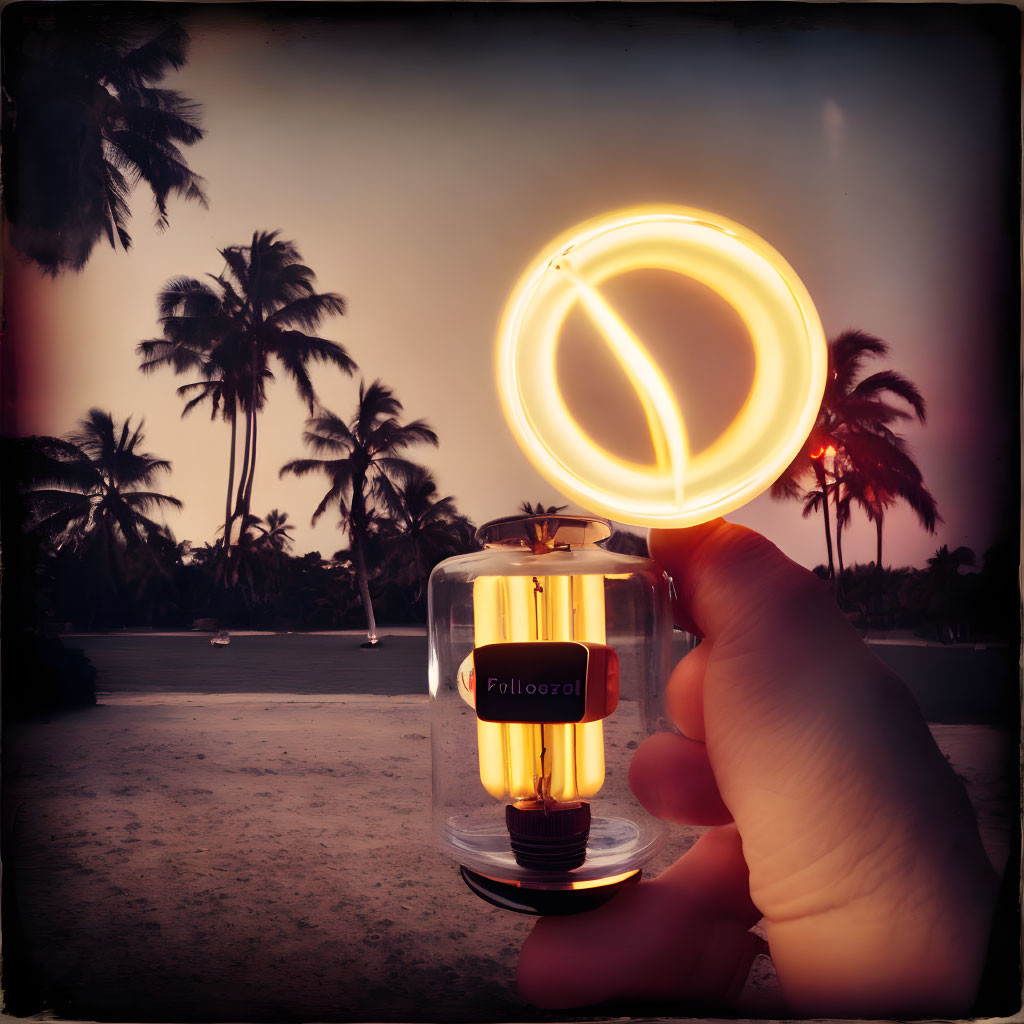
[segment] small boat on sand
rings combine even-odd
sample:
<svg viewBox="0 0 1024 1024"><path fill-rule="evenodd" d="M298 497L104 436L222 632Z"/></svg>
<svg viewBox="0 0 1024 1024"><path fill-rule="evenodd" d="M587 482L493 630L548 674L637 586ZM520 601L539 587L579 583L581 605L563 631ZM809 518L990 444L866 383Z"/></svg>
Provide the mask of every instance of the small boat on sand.
<svg viewBox="0 0 1024 1024"><path fill-rule="evenodd" d="M228 646L230 643L230 633L226 630L221 630L214 634L210 641L211 646L220 647Z"/></svg>

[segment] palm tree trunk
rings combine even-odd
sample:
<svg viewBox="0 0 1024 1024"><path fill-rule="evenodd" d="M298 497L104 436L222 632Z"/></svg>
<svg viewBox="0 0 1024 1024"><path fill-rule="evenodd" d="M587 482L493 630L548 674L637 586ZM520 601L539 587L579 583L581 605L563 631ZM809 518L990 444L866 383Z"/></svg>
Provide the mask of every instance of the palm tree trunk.
<svg viewBox="0 0 1024 1024"><path fill-rule="evenodd" d="M353 531L352 544L354 560L356 565L357 578L360 594L367 620L368 640L372 642L376 642L376 624L368 584L368 580L363 549L362 538L358 535L360 531Z"/></svg>
<svg viewBox="0 0 1024 1024"><path fill-rule="evenodd" d="M815 471L822 494L821 506L823 511L825 536L828 560L828 579L834 579L835 574L831 536L830 519L828 509L828 494L827 481L823 469L815 465Z"/></svg>
<svg viewBox="0 0 1024 1024"><path fill-rule="evenodd" d="M844 568L842 548L842 518L840 510L840 490L841 478L837 475L834 482L834 496L836 508L836 554L838 566L838 583L841 585Z"/></svg>
<svg viewBox="0 0 1024 1024"><path fill-rule="evenodd" d="M237 496L235 503L235 516L241 515L242 510L244 491L249 469L251 440L252 434L252 414L246 410L246 431L243 451L242 472L238 483Z"/></svg>
<svg viewBox="0 0 1024 1024"><path fill-rule="evenodd" d="M365 472L358 472L352 481L352 496L348 511L347 524L356 571L359 590L367 621L368 642L376 643L376 626L369 589L364 550L366 514L364 488L366 483Z"/></svg>
<svg viewBox="0 0 1024 1024"><path fill-rule="evenodd" d="M252 431L251 454L251 463L246 484L245 490L243 510L243 523L250 514L251 506L252 491L256 465L258 422L257 413L254 409L252 416Z"/></svg>
<svg viewBox="0 0 1024 1024"><path fill-rule="evenodd" d="M256 464L257 421L258 411L258 385L259 379L256 347L263 321L262 311L263 307L262 299L250 295L250 300L253 317L253 328L251 340L250 373L251 377L250 408L250 427L251 441L250 462L244 490L240 487L240 498L243 528L251 508L252 487ZM254 244L250 249L250 273L255 280L255 268L259 263L258 247Z"/></svg>
<svg viewBox="0 0 1024 1024"><path fill-rule="evenodd" d="M882 542L883 520L880 513L875 521L877 546L876 557L876 567L880 572L882 569Z"/></svg>
<svg viewBox="0 0 1024 1024"><path fill-rule="evenodd" d="M236 441L237 427L237 405L233 404L230 418L231 428L229 463L229 473L225 511L224 534L224 552L226 557L230 548L231 534L231 503L234 486Z"/></svg>
<svg viewBox="0 0 1024 1024"><path fill-rule="evenodd" d="M836 555L837 561L838 579L841 580L844 569L841 534L842 530L842 525L837 517L836 530Z"/></svg>
<svg viewBox="0 0 1024 1024"><path fill-rule="evenodd" d="M414 600L418 602L422 597L427 576L420 544L417 539L414 546L415 554L415 568L417 583Z"/></svg>

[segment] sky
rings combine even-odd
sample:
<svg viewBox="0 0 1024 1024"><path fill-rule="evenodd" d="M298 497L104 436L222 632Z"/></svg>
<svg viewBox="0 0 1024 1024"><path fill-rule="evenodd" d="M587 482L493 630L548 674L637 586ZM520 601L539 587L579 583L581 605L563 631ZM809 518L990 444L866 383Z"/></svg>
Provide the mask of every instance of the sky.
<svg viewBox="0 0 1024 1024"><path fill-rule="evenodd" d="M98 246L84 271L52 280L8 261L7 322L32 358L19 379L20 432L65 435L91 406L145 419L146 449L174 463L160 487L186 504L166 519L180 540L212 541L223 516L229 429L199 409L184 420L171 371L142 376L134 350L138 341L159 336L154 297L170 277L221 272L218 247L247 243L255 230L280 230L317 274L318 288L345 296L348 312L323 324L319 333L344 345L360 367L355 377L318 367L313 381L323 406L348 418L361 379L382 378L404 403L406 417L427 419L441 446L410 450L476 523L514 512L521 500L564 503L519 451L500 414L493 370L494 335L505 300L523 269L546 243L576 223L619 208L657 202L701 208L742 223L776 247L807 285L828 336L856 326L889 342L891 354L868 369L896 368L916 383L928 401L928 424L903 427L945 521L931 537L901 508L886 517L886 563L921 566L940 544L985 550L1003 531L1016 538L1017 425L1011 402L1019 376L1013 180L1018 92L1004 87L1011 38L993 31L968 7L885 10L883 5L772 7L607 5L601 14L544 4L442 7L418 5L332 8L211 6L191 12L189 64L163 82L201 103L207 138L187 151L189 164L206 179L210 209L172 200L169 230L153 231L149 194L135 190L130 253ZM709 443L741 401L751 369L750 345L731 310L685 280L642 271L608 286L671 380L695 437ZM309 526L326 480L277 478L280 465L302 455L306 408L280 373L261 422L253 511L285 510L295 525L296 551L330 554L346 544L333 513ZM649 445L629 389L579 322L567 324L557 370L572 407L597 438L634 455ZM764 495L727 517L756 528L808 567L825 561L822 523ZM857 512L843 542L847 563L874 559L874 529Z"/></svg>

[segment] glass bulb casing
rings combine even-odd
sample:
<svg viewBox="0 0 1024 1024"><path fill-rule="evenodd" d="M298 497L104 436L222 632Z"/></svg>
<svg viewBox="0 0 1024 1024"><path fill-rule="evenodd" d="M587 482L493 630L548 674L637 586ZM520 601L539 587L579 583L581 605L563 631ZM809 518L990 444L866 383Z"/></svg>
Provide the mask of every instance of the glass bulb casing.
<svg viewBox="0 0 1024 1024"><path fill-rule="evenodd" d="M515 516L481 528L485 550L445 560L430 577L428 650L433 784L433 827L441 849L465 868L495 882L527 889L585 891L636 872L663 845L665 824L646 813L628 790L627 775L632 752L645 736L663 727L662 694L668 671L672 627L667 576L650 560L603 550L598 543L610 533L604 521L584 516Z"/></svg>

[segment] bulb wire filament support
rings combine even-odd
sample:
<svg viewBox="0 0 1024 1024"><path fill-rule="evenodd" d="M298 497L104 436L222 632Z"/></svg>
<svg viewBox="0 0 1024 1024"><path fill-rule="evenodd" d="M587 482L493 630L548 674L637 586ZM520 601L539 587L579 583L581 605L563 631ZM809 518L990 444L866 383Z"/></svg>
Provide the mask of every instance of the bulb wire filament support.
<svg viewBox="0 0 1024 1024"><path fill-rule="evenodd" d="M499 393L504 414L520 446L543 477L584 507L622 522L646 526L691 526L731 511L758 495L783 472L811 430L825 386L827 352L823 328L808 291L784 258L765 241L741 225L710 213L681 206L623 210L575 227L546 247L517 282L505 307L498 332L496 362ZM734 308L748 331L755 358L754 380L739 413L719 437L699 453L691 450L685 420L670 385L644 345L600 293L602 282L636 269L661 269L681 274L710 288ZM655 455L653 465L627 461L592 441L570 412L558 386L555 357L561 328L578 302L614 356L644 410Z"/></svg>

